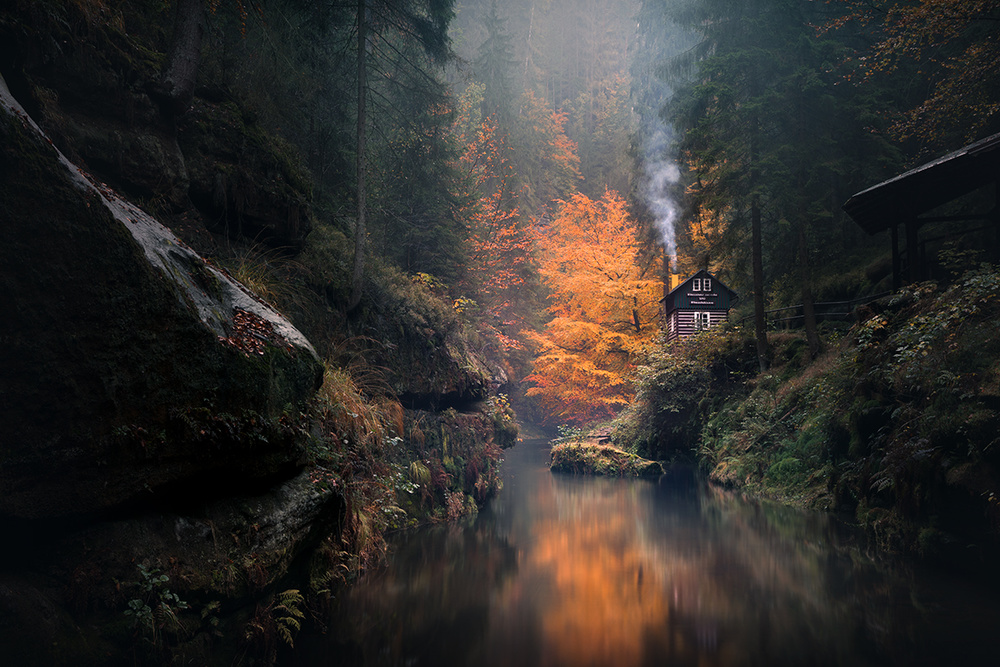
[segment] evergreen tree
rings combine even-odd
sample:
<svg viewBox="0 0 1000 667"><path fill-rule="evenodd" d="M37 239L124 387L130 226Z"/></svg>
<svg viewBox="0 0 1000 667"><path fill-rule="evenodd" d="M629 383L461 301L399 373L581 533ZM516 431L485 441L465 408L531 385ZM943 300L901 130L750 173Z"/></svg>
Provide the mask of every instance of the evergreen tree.
<svg viewBox="0 0 1000 667"><path fill-rule="evenodd" d="M749 260L754 304L755 331L761 370L768 365L764 309L768 302L765 292L780 283L797 285L796 293L787 297L803 304L810 347L814 354L819 350L812 309L810 246L840 242L839 206L860 180L852 173L859 158L871 164L892 163L893 151L872 131L870 102L879 98L878 92L863 99L843 83L841 65L850 46L816 34L814 25L820 18L812 6L790 0L702 0L676 15L702 34L695 76L682 86L670 116L684 132L681 147L691 168L690 209L700 212L698 223L709 217L714 256L727 255L736 273L735 285ZM862 159L859 147L869 154Z"/></svg>
<svg viewBox="0 0 1000 667"><path fill-rule="evenodd" d="M367 162L367 100L372 92L368 84L369 70L379 71L382 81L399 82L404 85L417 81L430 83L432 88L436 82L417 58L416 52L408 49L406 45L417 44L431 58L441 62L450 55L447 27L453 15L453 0L357 0L356 10L357 32L357 162L356 217L354 250L351 274L351 286L348 309L354 309L361 300L368 229L367 224L368 210L367 193L368 185ZM419 226L433 224L433 220L411 212L411 220ZM404 199L412 195L412 191L404 195ZM406 77L397 76L405 71Z"/></svg>
<svg viewBox="0 0 1000 667"><path fill-rule="evenodd" d="M858 52L853 60L854 76L868 82L898 71L908 74L921 83L919 99L913 100L893 118L892 133L900 139L917 138L925 148L950 149L1000 130L1000 40L996 27L1000 17L1000 0L920 0L904 2L897 0L841 0L835 8L844 13L825 24L831 28L853 24L876 29L874 42Z"/></svg>
<svg viewBox="0 0 1000 667"><path fill-rule="evenodd" d="M486 34L484 41L480 44L476 58L473 64L473 75L475 80L483 84L482 109L483 117L493 116L502 134L508 135L513 127L515 110L513 105L518 96L514 89L513 79L516 65L513 53L512 39L507 30L506 19L500 15L498 0L490 0L489 7L482 21Z"/></svg>

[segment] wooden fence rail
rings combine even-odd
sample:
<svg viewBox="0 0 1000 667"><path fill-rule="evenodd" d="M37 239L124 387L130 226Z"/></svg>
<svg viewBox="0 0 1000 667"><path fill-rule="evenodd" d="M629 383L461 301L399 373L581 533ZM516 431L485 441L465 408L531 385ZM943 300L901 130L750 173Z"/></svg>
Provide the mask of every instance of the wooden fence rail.
<svg viewBox="0 0 1000 667"><path fill-rule="evenodd" d="M855 310L858 306L866 304L894 293L889 291L873 295L842 301L814 303L814 307L817 323L826 320L852 321L855 316ZM767 326L775 327L790 328L804 325L803 304L792 306L765 311ZM753 319L753 314L740 319L736 324L742 324Z"/></svg>

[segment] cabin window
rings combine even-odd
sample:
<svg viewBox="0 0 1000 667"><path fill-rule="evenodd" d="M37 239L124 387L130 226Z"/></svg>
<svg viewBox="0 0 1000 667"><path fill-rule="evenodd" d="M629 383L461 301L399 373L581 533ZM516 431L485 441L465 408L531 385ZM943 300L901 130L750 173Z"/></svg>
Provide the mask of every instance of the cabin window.
<svg viewBox="0 0 1000 667"><path fill-rule="evenodd" d="M711 291L711 278L694 278L692 282L692 291Z"/></svg>
<svg viewBox="0 0 1000 667"><path fill-rule="evenodd" d="M701 311L703 312L694 312L694 327L695 331L701 331L709 328L711 323L710 312Z"/></svg>
<svg viewBox="0 0 1000 667"><path fill-rule="evenodd" d="M693 291L702 291L702 282L700 278L694 278L693 281L692 287Z"/></svg>

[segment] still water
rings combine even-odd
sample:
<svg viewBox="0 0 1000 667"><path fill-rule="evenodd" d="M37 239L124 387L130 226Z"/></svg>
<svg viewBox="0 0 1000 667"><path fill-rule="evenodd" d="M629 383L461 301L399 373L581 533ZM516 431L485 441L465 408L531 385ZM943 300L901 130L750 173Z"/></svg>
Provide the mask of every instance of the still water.
<svg viewBox="0 0 1000 667"><path fill-rule="evenodd" d="M504 490L474 521L413 532L398 538L386 569L365 576L342 601L328 635L298 654L311 664L527 666L750 665L960 665L1000 664L1000 597L959 580L873 559L850 533L825 516L754 502L707 485L690 470L676 470L656 481L574 477L550 474L547 444L528 441L506 453Z"/></svg>

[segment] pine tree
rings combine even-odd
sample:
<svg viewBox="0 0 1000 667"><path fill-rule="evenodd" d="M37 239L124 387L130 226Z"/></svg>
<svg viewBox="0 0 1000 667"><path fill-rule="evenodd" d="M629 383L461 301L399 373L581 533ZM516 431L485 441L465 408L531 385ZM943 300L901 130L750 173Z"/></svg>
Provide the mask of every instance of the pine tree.
<svg viewBox="0 0 1000 667"><path fill-rule="evenodd" d="M406 44L418 44L427 55L440 63L450 55L447 29L453 14L453 0L357 0L356 10L357 32L356 62L357 66L357 91L356 224L348 310L354 309L361 301L367 243L368 191L367 133L369 120L367 102L372 92L369 83L369 70L379 71L385 80L390 69L407 72L413 78L435 84L434 80L426 71L414 52L407 50Z"/></svg>

